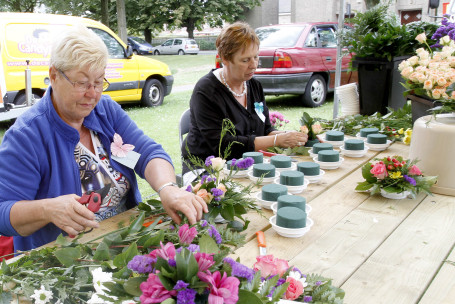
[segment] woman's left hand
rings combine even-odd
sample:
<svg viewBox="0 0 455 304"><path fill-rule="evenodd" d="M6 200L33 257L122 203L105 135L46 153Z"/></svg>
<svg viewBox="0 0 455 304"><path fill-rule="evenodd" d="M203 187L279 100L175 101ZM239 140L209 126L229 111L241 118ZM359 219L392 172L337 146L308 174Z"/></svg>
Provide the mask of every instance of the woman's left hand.
<svg viewBox="0 0 455 304"><path fill-rule="evenodd" d="M278 134L276 142L276 145L282 147L291 147L291 148L304 145L307 141L308 139L308 135L304 133L295 131L291 131L291 132L282 133Z"/></svg>
<svg viewBox="0 0 455 304"><path fill-rule="evenodd" d="M172 220L180 225L181 219L177 212L179 211L183 213L188 219L191 225L202 219L203 213L208 213L208 208L206 202L202 198L180 188L174 187L166 187L161 190L160 195L161 200L163 207L167 213L171 216Z"/></svg>

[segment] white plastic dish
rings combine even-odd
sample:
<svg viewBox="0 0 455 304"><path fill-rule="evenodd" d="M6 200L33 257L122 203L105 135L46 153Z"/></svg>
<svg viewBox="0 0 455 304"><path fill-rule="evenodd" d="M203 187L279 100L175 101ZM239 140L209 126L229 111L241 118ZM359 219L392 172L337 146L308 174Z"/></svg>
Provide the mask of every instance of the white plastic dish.
<svg viewBox="0 0 455 304"><path fill-rule="evenodd" d="M311 183L317 183L321 180L325 173L325 171L321 169L320 170L320 174L318 175L305 175L305 177L304 178L308 180Z"/></svg>
<svg viewBox="0 0 455 304"><path fill-rule="evenodd" d="M309 180L305 178L304 179L304 183L303 185L295 186L283 185L287 187L289 193L293 194L297 194L302 192L302 191L306 189L309 183ZM280 178L278 177L279 178L275 178L274 182L277 184L279 184L284 185L280 183Z"/></svg>
<svg viewBox="0 0 455 304"><path fill-rule="evenodd" d="M333 170L339 168L339 167L342 163L345 160L341 156L338 162L324 162L318 161L318 157L317 156L312 159L321 166L320 167L320 168L329 170Z"/></svg>
<svg viewBox="0 0 455 304"><path fill-rule="evenodd" d="M262 197L262 192L258 192L256 196L257 201L258 201L260 206L267 209L271 209L272 204L278 202L276 201L271 201L263 200Z"/></svg>
<svg viewBox="0 0 455 304"><path fill-rule="evenodd" d="M294 162L292 162L291 165L291 167L287 168L280 168L276 167L276 170L277 172L288 171L296 170L297 166L298 165Z"/></svg>
<svg viewBox="0 0 455 304"><path fill-rule="evenodd" d="M342 146L344 144L344 140L342 141L329 141L325 139L325 133L321 135L317 135L317 136L321 142L332 144L334 148L338 148Z"/></svg>
<svg viewBox="0 0 455 304"><path fill-rule="evenodd" d="M280 172L279 171L275 171L275 176L273 177L264 177L261 183L259 184L262 185L268 183L273 183L275 178L280 176ZM250 180L251 180L254 182L259 181L257 180L261 178L253 176L253 170L249 170L247 174Z"/></svg>
<svg viewBox="0 0 455 304"><path fill-rule="evenodd" d="M271 206L271 208L274 214L276 214L277 210L277 206L278 202L274 202ZM305 211L308 216L311 211L312 211L312 207L310 205L306 204L305 207Z"/></svg>
<svg viewBox="0 0 455 304"><path fill-rule="evenodd" d="M236 173L234 169L231 171L233 172L232 177L237 178L242 178L247 177L248 172L251 170L251 167L245 170L238 170ZM229 175L230 171L226 166L223 168L223 172L225 175Z"/></svg>
<svg viewBox="0 0 455 304"><path fill-rule="evenodd" d="M375 151L383 151L387 149L390 145L391 143L390 139L389 141L388 139L386 144L372 144L365 141L365 144L370 150Z"/></svg>
<svg viewBox="0 0 455 304"><path fill-rule="evenodd" d="M308 217L307 218L306 223L306 227L300 228L287 228L276 225L276 215L270 217L269 221L273 229L280 235L284 237L295 238L301 237L307 233L311 228L314 223L312 219Z"/></svg>
<svg viewBox="0 0 455 304"><path fill-rule="evenodd" d="M340 147L340 153L345 156L350 157L357 158L365 156L367 152L369 149L368 147L364 147L364 149L362 150L347 150L343 147Z"/></svg>

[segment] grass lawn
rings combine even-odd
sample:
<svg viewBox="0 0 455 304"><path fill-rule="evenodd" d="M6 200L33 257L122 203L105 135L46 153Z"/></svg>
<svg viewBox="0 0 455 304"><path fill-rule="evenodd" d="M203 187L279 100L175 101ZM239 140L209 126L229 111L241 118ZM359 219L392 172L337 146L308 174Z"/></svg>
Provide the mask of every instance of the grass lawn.
<svg viewBox="0 0 455 304"><path fill-rule="evenodd" d="M181 114L189 107L189 102L191 95L191 90L183 91L179 91L177 87L194 84L200 78L212 69L214 65L215 55L194 55L181 56L161 55L152 57L168 64L175 78L173 93L165 97L164 101L162 106L154 108L146 108L138 106L125 105L124 108L130 116L146 134L162 145L172 158L177 173L181 172L180 150L178 136L178 125ZM267 96L266 99L268 106L271 111L279 111L291 122L284 128L287 130L299 129L299 119L304 111L307 111L311 116L331 119L333 111L333 94L329 94L327 98L327 102L322 106L318 108L304 108L296 97L288 95L280 96ZM148 183L139 178L139 187L143 196L146 197L154 193ZM2 122L0 125L0 141L6 129L11 125L11 122Z"/></svg>

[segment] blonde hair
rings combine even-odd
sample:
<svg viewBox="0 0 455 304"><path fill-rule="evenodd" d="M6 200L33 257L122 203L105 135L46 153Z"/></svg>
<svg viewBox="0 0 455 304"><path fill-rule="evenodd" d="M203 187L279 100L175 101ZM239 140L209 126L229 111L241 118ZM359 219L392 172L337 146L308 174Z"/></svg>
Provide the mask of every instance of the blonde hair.
<svg viewBox="0 0 455 304"><path fill-rule="evenodd" d="M99 36L81 24L70 27L70 29L64 32L53 44L51 49L50 66L54 66L55 68L63 71L67 71L77 67L89 66L89 71L94 71L104 69L106 68L108 57L108 52L106 46Z"/></svg>
<svg viewBox="0 0 455 304"><path fill-rule="evenodd" d="M247 23L243 22L237 22L224 28L223 28L221 32L217 38L216 43L217 52L221 58L226 60L231 61L235 53L248 47L253 44L259 47L260 42L258 37L253 29Z"/></svg>

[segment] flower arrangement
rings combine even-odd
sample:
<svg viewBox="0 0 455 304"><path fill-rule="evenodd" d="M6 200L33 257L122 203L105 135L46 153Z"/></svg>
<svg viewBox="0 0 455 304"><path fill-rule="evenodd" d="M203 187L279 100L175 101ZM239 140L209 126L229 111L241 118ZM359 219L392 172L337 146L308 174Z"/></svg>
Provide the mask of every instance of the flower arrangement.
<svg viewBox="0 0 455 304"><path fill-rule="evenodd" d="M382 190L388 193L400 193L408 191L410 192L411 197L415 198L419 192L424 192L431 195L430 189L435 183L438 177L434 176L424 176L420 169L416 166L417 160L405 160L400 156L389 156L381 159L375 158L376 162L374 163L369 162L362 167L362 174L365 179L363 182L359 182L355 190L362 191L370 191L371 195L379 193Z"/></svg>
<svg viewBox="0 0 455 304"><path fill-rule="evenodd" d="M318 134L322 133L323 129L319 121L315 121L307 112L303 112L303 114L299 121L300 121L301 128L300 126L300 132L302 132L306 134L308 134L308 140L316 140Z"/></svg>
<svg viewBox="0 0 455 304"><path fill-rule="evenodd" d="M423 48L416 49L416 55L400 63L398 68L406 81L404 84L408 94L411 93L422 96L426 96L432 99L439 101L442 105L432 109L435 114L455 111L455 50L454 34L451 30L455 27L455 24L444 18L442 22L442 26L434 33L432 38L440 40L432 47L438 47L441 49L432 50L428 44L425 32L417 35L415 39L426 46L427 50Z"/></svg>
<svg viewBox="0 0 455 304"><path fill-rule="evenodd" d="M290 121L286 119L285 118L283 114L277 111L270 111L269 114L270 121L273 127L277 129L282 128L284 128L286 124L288 124Z"/></svg>

